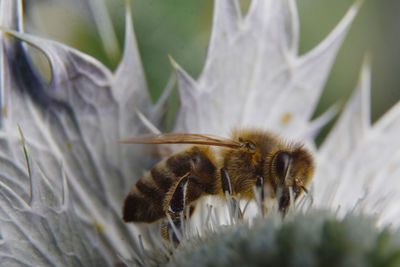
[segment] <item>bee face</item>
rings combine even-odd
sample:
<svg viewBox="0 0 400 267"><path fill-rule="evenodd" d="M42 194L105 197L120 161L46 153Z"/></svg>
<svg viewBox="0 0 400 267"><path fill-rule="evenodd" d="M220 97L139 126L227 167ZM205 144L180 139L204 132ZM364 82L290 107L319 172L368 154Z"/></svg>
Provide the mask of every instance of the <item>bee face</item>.
<svg viewBox="0 0 400 267"><path fill-rule="evenodd" d="M312 157L308 151L301 147L298 147L290 151L279 151L275 153L269 166L270 175L273 185L278 203L279 209L283 214L285 214L291 202L292 197L294 202L300 195L304 191L306 191L306 185L308 185L313 175L314 167Z"/></svg>

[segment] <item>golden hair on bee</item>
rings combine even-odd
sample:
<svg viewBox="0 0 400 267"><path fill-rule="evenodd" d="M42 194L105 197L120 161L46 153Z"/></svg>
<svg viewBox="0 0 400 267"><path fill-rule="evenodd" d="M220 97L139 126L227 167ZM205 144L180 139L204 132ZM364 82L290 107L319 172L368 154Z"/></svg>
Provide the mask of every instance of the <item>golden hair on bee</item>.
<svg viewBox="0 0 400 267"><path fill-rule="evenodd" d="M272 193L267 197L277 200L279 210L285 215L291 202L295 201L306 189L312 178L314 170L314 161L310 152L301 143L287 142L270 132L256 129L234 129L230 138L223 138L211 135L182 133L144 135L124 140L120 143L165 144L193 144L188 147L159 162L134 185L125 200L122 213L125 222L152 222L164 218L168 215L175 220L174 224L180 224L179 218L189 207L191 215L195 208L196 201L204 195L217 195L224 196L225 191L234 198L239 193L242 198L255 199L254 186L261 188L262 195L261 199L264 200L264 188Z"/></svg>

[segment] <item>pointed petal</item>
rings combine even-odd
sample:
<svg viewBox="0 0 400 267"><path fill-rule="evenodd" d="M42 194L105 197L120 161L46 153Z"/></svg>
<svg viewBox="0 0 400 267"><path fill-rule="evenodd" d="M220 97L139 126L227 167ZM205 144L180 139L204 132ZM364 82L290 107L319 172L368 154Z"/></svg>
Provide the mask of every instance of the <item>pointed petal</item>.
<svg viewBox="0 0 400 267"><path fill-rule="evenodd" d="M253 100L260 96L260 91L268 87L268 79L271 75L265 74L275 63L280 65L293 57L297 48L297 35L298 29L297 16L293 1L273 1L254 1L244 21L242 21L235 4L222 1L217 3L214 15L215 27L213 31L211 45L204 69L194 89L193 82L182 82L180 86L181 96L182 107L177 122L176 130L190 130L184 127L191 126L190 131L205 131L213 133L226 133L234 126L258 123L259 115L256 120L245 114L248 109L259 109L260 107L252 105ZM185 75L182 75L186 81L193 80ZM222 45L217 42L212 40L222 40ZM196 99L197 103L192 103L190 99ZM267 38L267 42L259 40ZM262 106L268 106L268 101ZM233 108L232 103L238 103ZM188 88L181 88L188 84ZM195 117L199 115L204 117Z"/></svg>
<svg viewBox="0 0 400 267"><path fill-rule="evenodd" d="M230 35L220 36L225 45L220 47L209 47L213 52L208 55L204 69L197 82L186 75L181 75L182 79L179 83L181 95L181 106L176 123L175 131L181 131L204 132L225 135L229 133L233 127L253 126L273 129L282 133L297 136L304 136L308 126L308 122L316 105L334 56L344 37L356 12L357 8L353 7L351 11L327 39L313 51L301 58L297 58L298 29L298 20L295 2L290 0L282 1L272 0L268 1L253 1L247 16L242 21L240 17L236 18L237 23L231 22L235 16L228 16L225 11L218 13L216 8L214 21L227 21L227 25L235 25L230 31ZM309 79L307 70L312 69L321 71L314 75L321 78ZM221 33L221 29L213 31L213 38Z"/></svg>
<svg viewBox="0 0 400 267"><path fill-rule="evenodd" d="M127 1L125 20L125 40L123 56L121 61L115 73L113 81L113 89L115 97L119 104L120 120L120 130L122 136L131 136L136 134L133 130L138 121L135 110L137 108L146 115L148 115L151 104L150 96L148 92L146 79L140 57L134 32L130 5L130 1Z"/></svg>
<svg viewBox="0 0 400 267"><path fill-rule="evenodd" d="M342 208L344 213L354 206L356 202L365 195L367 181L373 177L367 173L377 167L371 153L373 145L370 139L370 101L369 97L370 93L370 77L371 73L369 60L366 60L361 73L359 83L356 89L341 115L333 130L332 130L319 151L317 169L314 180L315 192L314 198L317 205L326 205L336 208L339 204Z"/></svg>
<svg viewBox="0 0 400 267"><path fill-rule="evenodd" d="M314 139L323 127L325 126L339 113L340 109L338 104L336 104L332 106L321 115L312 121L310 123L308 128L301 139L310 140L310 139Z"/></svg>
<svg viewBox="0 0 400 267"><path fill-rule="evenodd" d="M124 60L115 76L97 60L65 45L8 29L1 28L1 52L1 87L7 109L2 109L3 124L0 130L0 255L0 262L6 262L40 266L52 265L59 266L115 265L117 255L129 258L134 240L133 233L121 220L120 207L123 198L134 181L141 173L146 156L140 155L138 150L122 146L116 142L122 138L140 131L140 121L134 110L139 107L146 111L151 109L151 103L146 90L143 73L134 43L133 31L129 20L127 24L127 44L134 48L125 49ZM52 80L47 84L37 72L26 51L27 46L37 47L47 57L52 73ZM14 17L18 9L14 8L9 12L1 15ZM132 109L133 117L122 114ZM139 69L133 69L127 70L136 64ZM11 2L4 0L2 4ZM19 135L18 128L23 134Z"/></svg>
<svg viewBox="0 0 400 267"><path fill-rule="evenodd" d="M354 4L341 21L335 28L319 45L309 52L290 64L287 73L289 81L280 88L276 86L273 94L279 96L271 108L272 112L270 116L274 118L271 125L279 125L289 132L296 132L296 130L304 128L304 126L310 119L314 111L337 53L359 9L359 4ZM286 123L284 118L290 114L291 119L290 123Z"/></svg>
<svg viewBox="0 0 400 267"><path fill-rule="evenodd" d="M246 19L244 27L251 27L251 34L264 39L259 41L260 44L264 44L264 51L261 55L268 61L275 60L275 57L282 57L276 59L279 63L285 60L287 56L291 57L297 53L299 23L298 22L297 8L294 0L266 0L256 0L251 3Z"/></svg>
<svg viewBox="0 0 400 267"><path fill-rule="evenodd" d="M214 2L214 9L213 20L208 52L208 57L212 58L216 57L215 53L218 53L221 49L226 46L231 37L237 34L241 22L241 13L238 1L236 0L219 0Z"/></svg>
<svg viewBox="0 0 400 267"><path fill-rule="evenodd" d="M21 42L6 47L7 60L1 74L12 78L6 86L10 106L3 134L7 141L6 156L20 162L22 152L15 153L18 142L16 121L21 125L32 156L36 161L43 177L47 177L51 185L38 190L42 192L48 191L57 196L62 195L62 172L63 166L73 189L71 193L75 206L79 211L79 220L88 222L85 227L88 232L92 226L103 228L97 225L108 225L104 230L99 230L105 241L122 255L128 256L130 235L120 218L120 204L133 178L141 172L141 167L131 162L121 165L127 157L135 163L139 153L131 149L120 149L117 140L121 139L119 121L119 103L113 95L113 86L118 86L113 81L111 72L96 60L73 49L55 42L12 31L6 32L42 50L49 60L53 74L51 83L47 85L40 78L29 63ZM23 182L15 186L26 199L28 192ZM127 123L134 130L138 129L133 120ZM127 243L122 243L118 236L126 236ZM50 193L46 193L46 197L53 199ZM0 175L5 180L11 179ZM23 169L20 163L18 169ZM35 197L34 203L39 203ZM94 237L98 234L95 230Z"/></svg>
<svg viewBox="0 0 400 267"><path fill-rule="evenodd" d="M194 117L199 118L202 116L206 116L209 114L199 114L201 110L198 99L201 95L197 88L198 88L197 82L188 74L175 62L170 55L170 62L174 69L176 74L179 92L181 103L180 109L177 115L174 131L189 132L188 129L191 129L191 131L196 132L199 128L199 124L200 126L204 120L193 120ZM188 114L183 111L190 110L193 114Z"/></svg>
<svg viewBox="0 0 400 267"><path fill-rule="evenodd" d="M325 155L328 157L335 156L339 158L344 158L348 151L352 151L363 136L367 133L370 128L370 84L371 68L369 60L365 60L363 66L362 71L360 75L359 82L352 96L346 106L334 128L333 128L320 149L320 153Z"/></svg>

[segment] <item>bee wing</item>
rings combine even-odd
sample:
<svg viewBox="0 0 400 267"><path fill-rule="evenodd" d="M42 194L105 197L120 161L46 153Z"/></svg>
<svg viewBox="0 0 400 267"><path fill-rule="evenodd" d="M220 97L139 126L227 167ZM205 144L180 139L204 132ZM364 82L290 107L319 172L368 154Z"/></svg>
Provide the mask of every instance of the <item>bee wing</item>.
<svg viewBox="0 0 400 267"><path fill-rule="evenodd" d="M243 147L241 143L233 140L216 136L210 135L199 134L181 133L165 133L161 134L148 134L118 141L121 143L151 144L193 144L204 145L219 146L233 148L238 148Z"/></svg>

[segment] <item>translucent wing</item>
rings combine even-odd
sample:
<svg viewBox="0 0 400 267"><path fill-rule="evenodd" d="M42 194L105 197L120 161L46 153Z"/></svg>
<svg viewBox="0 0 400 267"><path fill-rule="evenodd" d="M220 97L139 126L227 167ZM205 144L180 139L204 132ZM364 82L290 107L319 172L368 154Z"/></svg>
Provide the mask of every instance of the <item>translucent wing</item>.
<svg viewBox="0 0 400 267"><path fill-rule="evenodd" d="M127 139L121 140L118 142L123 143L151 144L193 144L204 145L219 146L233 148L238 148L242 147L242 143L235 141L231 139L223 138L216 136L200 134L180 133L165 133L161 134L152 134L142 135L135 137Z"/></svg>

